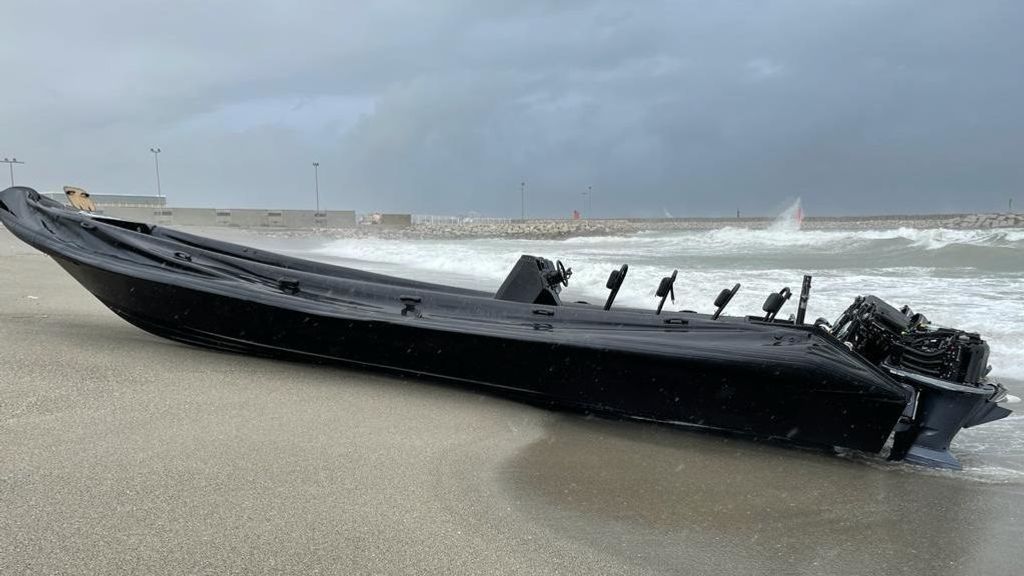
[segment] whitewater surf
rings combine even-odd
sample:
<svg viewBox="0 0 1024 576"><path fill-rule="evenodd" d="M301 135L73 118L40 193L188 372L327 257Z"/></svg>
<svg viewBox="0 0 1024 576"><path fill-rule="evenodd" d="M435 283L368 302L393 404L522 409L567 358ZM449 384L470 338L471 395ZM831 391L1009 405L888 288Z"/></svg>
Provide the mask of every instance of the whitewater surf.
<svg viewBox="0 0 1024 576"><path fill-rule="evenodd" d="M935 323L957 326L987 335L992 345L993 375L1024 381L1024 229L992 231L975 230L909 229L850 231L755 230L729 227L711 231L643 233L626 237L585 237L560 241L495 239L461 240L394 240L373 239L324 241L316 247L279 240L264 240L268 245L318 259L390 273L401 271L423 281L453 281L470 288L489 289L498 284L521 253L556 254L573 264L576 282L565 290L566 299L594 299L600 297L607 270L629 261L630 277L617 296L623 304L636 307L653 306L657 281L673 269L681 270L675 289L679 307L706 312L713 310L707 287L727 285L742 279L744 286L731 306L752 313L758 310L765 294L783 285L797 285L805 271L815 270L815 295L810 303L808 316L834 318L849 304L850 294L869 293L900 303L919 302L936 303L929 316Z"/></svg>

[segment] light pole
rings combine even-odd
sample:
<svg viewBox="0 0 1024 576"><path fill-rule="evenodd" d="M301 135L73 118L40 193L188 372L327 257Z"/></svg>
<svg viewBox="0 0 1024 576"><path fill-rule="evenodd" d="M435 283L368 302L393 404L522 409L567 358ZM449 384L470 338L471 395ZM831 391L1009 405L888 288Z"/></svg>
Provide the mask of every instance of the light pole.
<svg viewBox="0 0 1024 576"><path fill-rule="evenodd" d="M312 164L314 168L315 187L316 205L316 212L315 216L319 216L320 212L319 199L319 191L318 172L319 162L313 162Z"/></svg>
<svg viewBox="0 0 1024 576"><path fill-rule="evenodd" d="M162 150L158 147L154 148L150 148L150 152L154 154L155 168L158 197L162 196L161 186L160 179L159 162L158 157Z"/></svg>
<svg viewBox="0 0 1024 576"><path fill-rule="evenodd" d="M9 164L10 172L10 179L12 188L15 184L14 177L14 164L24 164L24 162L20 161L13 157L9 159L5 157L1 162Z"/></svg>
<svg viewBox="0 0 1024 576"><path fill-rule="evenodd" d="M593 195L592 190L592 186L588 186L587 192L584 193L587 201L587 207L586 218L591 220L592 216L592 199Z"/></svg>
<svg viewBox="0 0 1024 576"><path fill-rule="evenodd" d="M525 209L525 181L521 183L521 220L526 220L525 213L526 215Z"/></svg>

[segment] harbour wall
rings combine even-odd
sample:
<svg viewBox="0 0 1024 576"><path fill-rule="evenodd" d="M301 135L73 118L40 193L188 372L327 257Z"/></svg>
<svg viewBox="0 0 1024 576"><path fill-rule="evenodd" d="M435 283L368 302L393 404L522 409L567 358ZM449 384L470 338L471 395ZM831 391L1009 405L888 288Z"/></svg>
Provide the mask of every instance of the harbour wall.
<svg viewBox="0 0 1024 576"><path fill-rule="evenodd" d="M111 206L102 204L97 206L97 214L129 220L165 225L216 227L271 228L301 229L308 228L347 228L356 226L356 215L354 211L332 210L318 212L303 210L229 209L190 208L150 206Z"/></svg>
<svg viewBox="0 0 1024 576"><path fill-rule="evenodd" d="M604 235L627 234L642 230L698 230L734 226L766 229L776 222L771 218L732 218L551 220L466 221L458 224L416 223L411 214L379 214L372 217L373 229L408 230L431 236L474 237L510 236L515 237L562 237L578 235ZM306 210L231 209L185 208L159 206L120 206L98 205L98 213L114 217L169 226L226 227L293 229L345 229L357 227L358 219L354 211L325 211L318 213ZM804 220L801 228L811 230L844 229L937 228L980 229L1024 227L1024 214L995 214L841 217L811 217Z"/></svg>

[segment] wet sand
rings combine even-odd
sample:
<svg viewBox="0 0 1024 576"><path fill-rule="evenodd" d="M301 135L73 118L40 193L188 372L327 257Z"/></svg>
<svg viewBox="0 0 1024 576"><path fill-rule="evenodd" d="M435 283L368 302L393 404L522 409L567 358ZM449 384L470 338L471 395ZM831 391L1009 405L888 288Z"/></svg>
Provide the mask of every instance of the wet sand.
<svg viewBox="0 0 1024 576"><path fill-rule="evenodd" d="M50 260L0 232L0 574L194 573L729 574L1020 574L1023 570L1024 479L1019 418L991 431L969 431L959 453L969 470L960 473L923 470L861 455L834 456L727 437L552 412L455 387L342 368L277 362L195 349L150 336L113 316ZM1018 442L1007 451L992 444L1000 433Z"/></svg>

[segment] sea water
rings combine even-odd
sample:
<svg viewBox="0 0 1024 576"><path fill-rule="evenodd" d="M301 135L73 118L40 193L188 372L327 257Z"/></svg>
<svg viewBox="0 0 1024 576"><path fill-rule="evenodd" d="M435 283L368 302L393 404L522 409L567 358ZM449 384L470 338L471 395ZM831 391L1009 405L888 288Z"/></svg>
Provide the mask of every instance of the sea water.
<svg viewBox="0 0 1024 576"><path fill-rule="evenodd" d="M906 304L938 324L981 333L991 344L992 376L1024 381L1024 229L991 230L901 229L869 231L813 231L778 227L760 230L728 227L715 230L645 233L622 237L586 237L558 240L477 239L473 240L413 240L349 239L329 241L309 252L308 257L416 279L495 291L522 253L562 260L573 272L569 287L562 291L562 300L603 303L608 292L605 285L609 272L627 262L630 269L616 301L617 305L654 309L658 301L654 294L661 278L678 269L674 303L666 302L666 308L712 312L714 299L720 290L740 282L741 288L726 311L727 315L758 314L767 295L786 286L798 295L804 273L814 276L807 317L833 320L859 295L873 294L898 307ZM780 318L796 312L795 295L780 312Z"/></svg>

